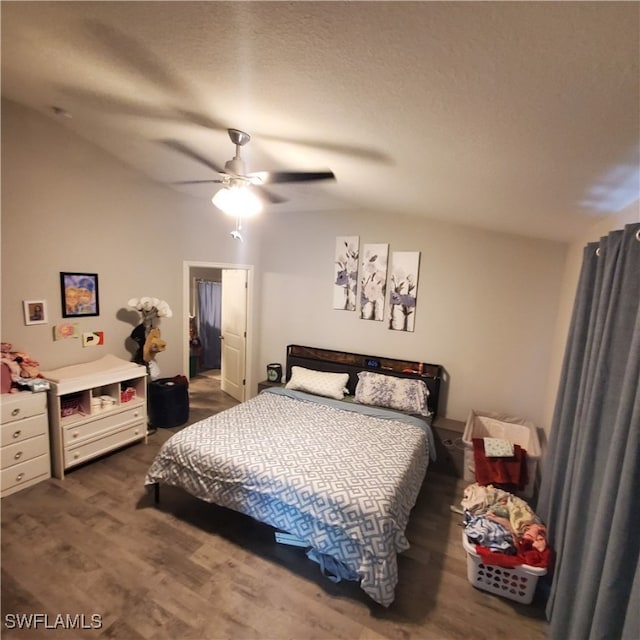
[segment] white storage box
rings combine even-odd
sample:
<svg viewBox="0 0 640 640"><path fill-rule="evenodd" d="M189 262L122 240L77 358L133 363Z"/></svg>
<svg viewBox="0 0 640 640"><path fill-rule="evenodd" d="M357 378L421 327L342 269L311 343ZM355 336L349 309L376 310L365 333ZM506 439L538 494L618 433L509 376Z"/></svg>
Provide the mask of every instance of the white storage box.
<svg viewBox="0 0 640 640"><path fill-rule="evenodd" d="M464 549L467 555L467 573L468 581L476 588L525 604L530 604L533 599L539 577L547 574L546 568L523 565L508 568L485 564L473 545L469 542L463 531L462 537Z"/></svg>
<svg viewBox="0 0 640 640"><path fill-rule="evenodd" d="M525 497L532 497L538 463L541 453L537 430L534 424L521 418L498 413L482 412L471 410L464 430L462 439L464 447L464 480L468 482L475 482L475 469L472 439L477 438L491 437L507 440L522 447L527 453L528 484L523 491L518 493Z"/></svg>

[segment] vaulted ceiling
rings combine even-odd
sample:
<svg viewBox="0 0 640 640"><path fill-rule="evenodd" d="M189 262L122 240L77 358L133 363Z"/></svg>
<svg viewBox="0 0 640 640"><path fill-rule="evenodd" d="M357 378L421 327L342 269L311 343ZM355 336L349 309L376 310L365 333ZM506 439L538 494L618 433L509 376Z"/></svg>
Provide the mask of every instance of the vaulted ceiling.
<svg viewBox="0 0 640 640"><path fill-rule="evenodd" d="M538 237L569 240L599 217L623 208L639 198L640 108L640 3L634 2L7 2L0 3L2 23L2 95L47 115L159 182L199 198L210 198L219 184L177 185L178 181L219 177L196 156L220 167L235 154L226 130L231 127L247 131L253 138L242 150L250 170L333 170L336 181L271 185L270 190L287 201L267 206L266 216L285 210L320 216L322 211L360 208L415 215ZM191 158L165 141L172 140L193 151Z"/></svg>

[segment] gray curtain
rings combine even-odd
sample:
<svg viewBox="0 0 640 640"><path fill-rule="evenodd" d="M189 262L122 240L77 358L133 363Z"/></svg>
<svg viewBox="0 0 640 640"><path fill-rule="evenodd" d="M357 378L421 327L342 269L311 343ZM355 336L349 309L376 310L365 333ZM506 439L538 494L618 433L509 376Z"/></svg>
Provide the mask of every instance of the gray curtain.
<svg viewBox="0 0 640 640"><path fill-rule="evenodd" d="M640 441L640 224L634 224L586 246L574 307L547 451L537 511L548 526L550 543L558 554L547 606L547 613L553 640L620 639L638 640L640 636Z"/></svg>
<svg viewBox="0 0 640 640"><path fill-rule="evenodd" d="M202 347L201 366L203 370L220 369L221 363L221 346L220 342L221 328L221 302L222 284L217 282L198 281L198 313L199 335Z"/></svg>

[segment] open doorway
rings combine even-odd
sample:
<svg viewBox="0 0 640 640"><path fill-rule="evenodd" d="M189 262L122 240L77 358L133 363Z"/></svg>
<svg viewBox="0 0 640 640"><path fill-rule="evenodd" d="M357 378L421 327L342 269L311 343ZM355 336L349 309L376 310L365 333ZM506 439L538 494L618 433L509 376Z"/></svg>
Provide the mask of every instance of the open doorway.
<svg viewBox="0 0 640 640"><path fill-rule="evenodd" d="M200 375L219 379L221 366L221 344L222 270L218 268L208 268L196 267L191 269L190 276L189 333L189 378Z"/></svg>
<svg viewBox="0 0 640 640"><path fill-rule="evenodd" d="M246 265L194 262L185 261L183 272L183 302L184 314L183 333L187 347L184 351L184 370L189 371L190 377L211 378L212 393L216 388L241 402L249 396L248 389L252 389L251 368L252 323L250 311L252 299L253 266Z"/></svg>

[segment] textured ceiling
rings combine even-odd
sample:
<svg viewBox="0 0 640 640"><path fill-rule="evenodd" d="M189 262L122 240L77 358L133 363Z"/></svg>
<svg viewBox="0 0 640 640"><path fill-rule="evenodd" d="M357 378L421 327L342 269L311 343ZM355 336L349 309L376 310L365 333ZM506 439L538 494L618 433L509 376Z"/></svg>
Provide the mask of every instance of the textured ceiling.
<svg viewBox="0 0 640 640"><path fill-rule="evenodd" d="M234 127L250 132L253 140L242 150L250 170L299 170L332 168L336 182L273 185L270 190L289 200L269 207L264 215L277 215L278 210L306 212L353 208L417 215L537 237L570 240L598 217L621 209L639 197L640 110L639 47L640 3L627 2L6 2L0 4L2 23L2 95L46 114L161 183L216 177L211 170L159 142L168 139L179 140L220 166L234 154L225 128ZM172 186L196 197L211 197L217 186ZM71 117L53 115L52 105L64 109Z"/></svg>

